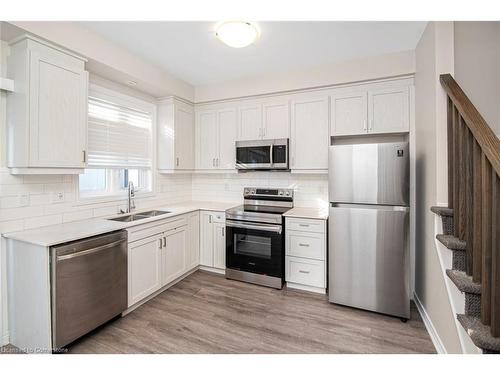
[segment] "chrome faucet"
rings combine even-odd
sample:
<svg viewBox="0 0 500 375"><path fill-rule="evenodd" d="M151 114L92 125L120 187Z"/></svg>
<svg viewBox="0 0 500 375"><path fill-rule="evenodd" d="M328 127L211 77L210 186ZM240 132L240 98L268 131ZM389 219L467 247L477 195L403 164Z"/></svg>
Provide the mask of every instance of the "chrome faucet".
<svg viewBox="0 0 500 375"><path fill-rule="evenodd" d="M129 181L128 184L128 196L127 209L127 213L130 213L133 209L137 208L135 206L135 200L134 202L135 194L134 185L132 181Z"/></svg>

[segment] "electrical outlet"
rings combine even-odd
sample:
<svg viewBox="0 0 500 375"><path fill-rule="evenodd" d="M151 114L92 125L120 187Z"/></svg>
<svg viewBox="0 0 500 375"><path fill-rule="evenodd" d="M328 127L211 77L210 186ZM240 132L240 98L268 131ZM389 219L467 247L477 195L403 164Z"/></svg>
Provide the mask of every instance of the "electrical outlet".
<svg viewBox="0 0 500 375"><path fill-rule="evenodd" d="M19 197L19 202L21 207L25 207L29 205L29 198L28 194L24 194Z"/></svg>
<svg viewBox="0 0 500 375"><path fill-rule="evenodd" d="M57 203L64 202L65 198L65 196L64 192L54 192L52 196L52 201L53 203Z"/></svg>

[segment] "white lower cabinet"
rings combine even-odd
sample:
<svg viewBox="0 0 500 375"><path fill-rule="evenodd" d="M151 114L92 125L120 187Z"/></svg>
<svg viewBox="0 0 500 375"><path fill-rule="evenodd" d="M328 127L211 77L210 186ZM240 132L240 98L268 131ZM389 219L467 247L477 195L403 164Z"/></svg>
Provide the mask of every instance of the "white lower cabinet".
<svg viewBox="0 0 500 375"><path fill-rule="evenodd" d="M314 219L292 218L286 218L286 229L285 238L286 256L285 277L288 287L306 290L321 293L326 293L326 253L327 249L326 232L326 220Z"/></svg>
<svg viewBox="0 0 500 375"><path fill-rule="evenodd" d="M225 268L225 212L217 212L201 211L200 216L200 265L206 267L224 270Z"/></svg>
<svg viewBox="0 0 500 375"><path fill-rule="evenodd" d="M128 305L129 307L161 288L161 267L162 261L161 252L159 246L159 241L162 241L162 236L159 234L129 244L128 249Z"/></svg>
<svg viewBox="0 0 500 375"><path fill-rule="evenodd" d="M162 286L166 285L180 276L186 271L187 241L187 226L182 226L184 227L177 228L164 233L161 250L162 254Z"/></svg>
<svg viewBox="0 0 500 375"><path fill-rule="evenodd" d="M127 228L129 241L128 246L128 307L131 307L199 265L199 232L198 211L173 218Z"/></svg>
<svg viewBox="0 0 500 375"><path fill-rule="evenodd" d="M188 214L187 221L188 229L187 227L188 237L188 244L186 261L186 265L187 269L192 269L198 266L200 262L200 216L198 211Z"/></svg>

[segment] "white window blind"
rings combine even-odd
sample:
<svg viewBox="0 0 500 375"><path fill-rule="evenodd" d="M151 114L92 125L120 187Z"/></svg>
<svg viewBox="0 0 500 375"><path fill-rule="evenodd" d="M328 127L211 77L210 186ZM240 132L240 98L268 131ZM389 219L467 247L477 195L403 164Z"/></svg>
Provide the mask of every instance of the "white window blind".
<svg viewBox="0 0 500 375"><path fill-rule="evenodd" d="M122 106L90 96L88 102L88 167L93 168L151 168L152 162L152 117L150 113Z"/></svg>

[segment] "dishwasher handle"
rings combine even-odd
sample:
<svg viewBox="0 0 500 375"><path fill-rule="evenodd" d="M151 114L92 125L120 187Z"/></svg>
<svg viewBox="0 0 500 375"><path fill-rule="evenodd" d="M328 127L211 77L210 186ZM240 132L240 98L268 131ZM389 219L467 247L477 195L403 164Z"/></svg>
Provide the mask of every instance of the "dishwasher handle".
<svg viewBox="0 0 500 375"><path fill-rule="evenodd" d="M75 258L82 256L88 255L94 253L107 249L114 247L118 245L127 241L126 239L123 239L109 243L93 248L73 253L64 255L57 256L56 260L58 261L62 261Z"/></svg>

